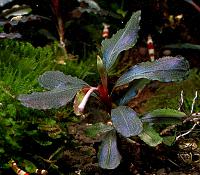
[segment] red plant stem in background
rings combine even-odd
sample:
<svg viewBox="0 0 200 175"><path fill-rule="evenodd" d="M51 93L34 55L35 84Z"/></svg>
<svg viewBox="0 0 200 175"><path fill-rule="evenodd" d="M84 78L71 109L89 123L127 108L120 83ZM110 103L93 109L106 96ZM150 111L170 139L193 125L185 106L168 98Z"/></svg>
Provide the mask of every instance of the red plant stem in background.
<svg viewBox="0 0 200 175"><path fill-rule="evenodd" d="M54 11L55 15L59 15L60 14L59 9L60 11L60 7L59 3L60 5L60 0L51 0L52 7Z"/></svg>
<svg viewBox="0 0 200 175"><path fill-rule="evenodd" d="M200 12L200 8L197 4L192 1L191 3L198 12Z"/></svg>
<svg viewBox="0 0 200 175"><path fill-rule="evenodd" d="M53 12L55 15L57 19L57 30L59 35L60 45L64 48L65 48L64 35L65 34L63 21L61 16L60 9L60 0L51 0L52 8Z"/></svg>
<svg viewBox="0 0 200 175"><path fill-rule="evenodd" d="M64 30L64 26L63 21L61 17L60 17L56 20L58 20L58 30L57 28L59 35L60 43L63 48L65 48L64 35L65 31Z"/></svg>

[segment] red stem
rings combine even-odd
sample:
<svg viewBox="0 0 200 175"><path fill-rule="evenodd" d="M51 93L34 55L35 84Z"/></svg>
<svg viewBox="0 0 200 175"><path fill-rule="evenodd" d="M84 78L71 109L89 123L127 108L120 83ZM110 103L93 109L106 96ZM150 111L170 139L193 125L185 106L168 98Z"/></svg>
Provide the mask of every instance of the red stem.
<svg viewBox="0 0 200 175"><path fill-rule="evenodd" d="M108 89L106 89L103 85L99 85L98 88L99 95L102 101L106 106L108 112L110 113L111 112L111 108L112 104L111 103L111 99L108 93Z"/></svg>

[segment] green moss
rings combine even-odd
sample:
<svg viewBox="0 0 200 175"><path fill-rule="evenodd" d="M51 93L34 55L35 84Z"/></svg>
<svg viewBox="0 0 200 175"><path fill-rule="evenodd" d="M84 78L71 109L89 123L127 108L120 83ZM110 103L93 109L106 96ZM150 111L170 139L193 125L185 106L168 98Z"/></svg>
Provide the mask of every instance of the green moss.
<svg viewBox="0 0 200 175"><path fill-rule="evenodd" d="M182 89L184 93L184 110L189 113L191 109L192 102L195 95L195 91L199 91L200 89L200 72L196 69L192 69L194 70L191 70L187 79L183 81L175 83L173 83L169 85L163 86L157 90L156 91L153 97L147 101L148 102L144 105L145 111L147 111L154 110L160 108L167 108L178 109L179 105L180 96ZM198 99L197 99L194 110L195 112L199 112L200 110L200 103Z"/></svg>
<svg viewBox="0 0 200 175"><path fill-rule="evenodd" d="M11 40L2 40L0 43L0 51L1 49L0 56L0 68L1 70L0 75L1 81L0 79L1 84L5 89L9 89L12 91L11 94L17 94L26 92L33 88L37 83L37 77L45 71L53 68L54 64L53 60L55 56L54 52L50 46L44 48L38 47L39 48L35 48L29 43L27 43L19 42Z"/></svg>
<svg viewBox="0 0 200 175"><path fill-rule="evenodd" d="M38 84L37 79L39 75L48 70L60 70L67 74L78 77L84 79L94 79L98 76L95 71L95 66L96 58L93 53L88 60L84 61L73 61L67 60L65 65L60 65L56 64L57 54L56 56L57 50L57 43L52 46L47 46L43 48L39 47L35 48L29 43L19 42L11 40L1 40L0 45L0 76L1 92L2 90L11 97L19 94L26 93L33 91L36 87L39 88Z"/></svg>
<svg viewBox="0 0 200 175"><path fill-rule="evenodd" d="M96 58L92 53L87 61L66 61L66 65L60 65L56 64L57 54L57 42L53 45L44 47L33 47L30 43L11 40L1 40L0 43L0 141L0 164L5 165L12 158L23 158L27 152L23 149L29 149L25 147L31 147L31 143L27 145L26 140L31 139L34 144L39 144L46 138L46 143L52 143L54 149L60 148L60 143L62 140L66 140L67 134L66 128L68 117L74 115L62 108L58 111L54 110L42 111L35 110L24 107L17 101L16 97L20 94L43 90L39 85L37 79L43 73L48 70L62 70L65 74L69 74L88 80L86 79L96 80L95 66ZM42 122L48 125L52 120L56 122L56 126L62 129L60 141L58 144L55 138L48 137L37 128ZM32 158L35 154L33 150L27 150ZM57 118L61 113L64 118L65 122L60 122L61 118ZM47 152L44 150L40 150L37 154L43 152Z"/></svg>
<svg viewBox="0 0 200 175"><path fill-rule="evenodd" d="M56 69L57 69L63 72L67 75L67 74L70 75L75 76L86 81L88 83L92 85L93 84L98 82L99 78L99 76L96 67L96 53L92 51L86 60L81 60L81 58L77 60L70 61L66 61L65 64L66 65L56 65Z"/></svg>

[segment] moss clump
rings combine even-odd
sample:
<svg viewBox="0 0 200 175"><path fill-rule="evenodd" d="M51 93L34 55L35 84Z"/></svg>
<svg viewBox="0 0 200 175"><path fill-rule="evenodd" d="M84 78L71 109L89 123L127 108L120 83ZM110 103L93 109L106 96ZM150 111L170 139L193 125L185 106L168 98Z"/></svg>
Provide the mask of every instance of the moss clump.
<svg viewBox="0 0 200 175"><path fill-rule="evenodd" d="M96 79L96 75L94 71L96 58L92 53L87 61L67 61L65 65L60 65L56 64L57 54L57 44L44 47L33 47L30 43L11 40L1 40L0 43L0 141L0 165L5 166L10 159L24 159L28 153L30 158L34 157L37 150L37 155L41 155L43 151L45 153L49 142L51 147L49 153L54 149L58 149L62 143L66 140L68 136L66 130L68 122L68 117L74 115L64 109L60 109L59 111L52 110L46 111L39 111L23 107L17 100L16 98L19 94L28 93L35 91L41 91L40 87L37 80L40 75L49 70L61 70L66 74L70 74L79 78L95 80ZM50 131L45 132L38 127L42 125L46 126L50 126ZM38 145L42 146L47 145L42 149L38 149ZM65 122L64 122L58 117L62 114L61 118L64 118ZM52 133L52 128L57 130ZM49 125L53 122L54 125ZM94 61L90 60L94 59Z"/></svg>
<svg viewBox="0 0 200 175"><path fill-rule="evenodd" d="M167 108L178 109L179 105L180 96L182 89L184 93L184 108L185 112L190 112L193 99L195 95L195 91L196 91L200 92L200 72L196 69L191 69L188 77L186 80L179 82L170 84L169 86L167 85L161 87L157 89L155 93L152 98L151 98L145 103L144 108L145 111L148 111L160 108ZM199 112L200 110L200 103L198 99L197 100L195 106L194 111Z"/></svg>

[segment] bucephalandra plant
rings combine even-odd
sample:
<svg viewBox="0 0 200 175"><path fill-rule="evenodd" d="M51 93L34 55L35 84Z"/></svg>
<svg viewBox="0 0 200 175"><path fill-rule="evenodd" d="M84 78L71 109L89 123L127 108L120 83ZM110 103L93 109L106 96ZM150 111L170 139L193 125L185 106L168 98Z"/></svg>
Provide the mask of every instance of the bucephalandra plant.
<svg viewBox="0 0 200 175"><path fill-rule="evenodd" d="M148 113L141 117L132 109L125 105L136 93L138 87L138 83L134 86L134 82L129 92L122 97L123 101L119 99L120 103L114 107L112 99L112 92L115 88L132 82L139 79L143 81L147 79L165 82L177 81L185 78L189 69L189 64L182 56L170 57L164 57L152 62L143 62L132 67L118 79L111 92L109 91L108 76L116 62L118 56L121 52L134 46L137 40L141 15L141 11L136 11L131 17L124 29L119 30L118 32L109 39L105 39L102 43L102 60L101 56L97 56L97 68L99 72L101 80L97 87L92 87L82 80L63 73L59 71L48 71L41 75L38 80L41 86L48 90L44 92L35 92L31 94L27 94L19 95L18 99L25 106L37 109L42 109L59 108L74 100L74 112L78 115L82 115L89 99L91 95L100 100L105 106L106 115L109 116L109 122L101 123L96 123L89 128L99 134L104 134L101 146L99 152L99 167L106 169L114 169L120 164L121 156L117 146L117 133L126 138L139 135L138 136L149 145L154 146L162 142L162 140L149 123L153 123L159 120L171 117L175 122L180 120L180 118L186 116L182 112L171 109L159 109ZM157 142L155 143L148 139L152 137Z"/></svg>

